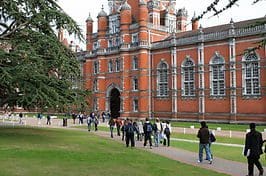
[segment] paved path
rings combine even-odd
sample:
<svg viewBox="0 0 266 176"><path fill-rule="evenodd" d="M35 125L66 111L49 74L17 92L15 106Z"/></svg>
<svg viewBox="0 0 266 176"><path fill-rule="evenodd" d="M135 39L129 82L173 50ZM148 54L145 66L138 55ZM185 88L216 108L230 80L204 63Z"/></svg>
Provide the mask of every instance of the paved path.
<svg viewBox="0 0 266 176"><path fill-rule="evenodd" d="M179 149L172 147L162 147L164 146L156 147L151 148L153 149L148 149L143 147L143 142L136 141L136 147L140 149L166 157L184 163L198 167L211 170L218 172L223 173L234 176L245 176L247 172L247 164L245 163L236 162L223 159L215 157L213 162L210 166L206 160L202 163L197 163L198 154L194 152L190 152L185 150ZM29 118L27 120L27 125L34 126L43 127L62 128L62 126L61 119L53 119L52 121L52 125L50 126L46 126L44 118L41 123L38 123L37 119ZM110 136L109 132L97 131L99 132L90 132L90 133L98 135L102 137L109 138L110 138ZM9 122L5 121L4 124L0 120L0 124L5 125L3 124L16 125L19 123L15 122ZM121 143L122 143L121 138L115 135L113 139ZM255 175L259 175L256 169L254 170L256 170ZM69 123L70 126L73 126L73 123ZM264 167L264 170L266 170L266 167ZM71 128L67 128L65 129L69 129ZM84 129L80 129L78 130L82 130ZM86 131L88 130L83 130Z"/></svg>

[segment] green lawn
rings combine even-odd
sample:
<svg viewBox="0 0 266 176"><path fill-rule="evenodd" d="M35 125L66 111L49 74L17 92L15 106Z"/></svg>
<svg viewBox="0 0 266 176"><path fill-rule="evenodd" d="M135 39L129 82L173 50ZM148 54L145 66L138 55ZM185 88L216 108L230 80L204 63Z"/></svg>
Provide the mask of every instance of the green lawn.
<svg viewBox="0 0 266 176"><path fill-rule="evenodd" d="M217 129L217 127L221 127L222 130L241 131L246 131L246 129L249 129L249 125L239 124L228 124L212 123L207 123L208 127L211 129ZM200 128L200 123L198 122L173 122L172 121L171 126L176 127L190 128L190 126L194 126L196 128ZM266 125L257 125L256 129L261 132L263 132L265 128L266 130Z"/></svg>
<svg viewBox="0 0 266 176"><path fill-rule="evenodd" d="M159 176L163 175L172 176L180 175L191 176L205 175L214 176L220 176L225 175L196 167L187 165L138 149L125 148L125 146L110 139L103 139L90 133L80 131L61 129L18 128L0 128L1 131L0 136L0 163L1 176L71 176L75 175L80 176L113 176L123 176L127 175L148 176Z"/></svg>

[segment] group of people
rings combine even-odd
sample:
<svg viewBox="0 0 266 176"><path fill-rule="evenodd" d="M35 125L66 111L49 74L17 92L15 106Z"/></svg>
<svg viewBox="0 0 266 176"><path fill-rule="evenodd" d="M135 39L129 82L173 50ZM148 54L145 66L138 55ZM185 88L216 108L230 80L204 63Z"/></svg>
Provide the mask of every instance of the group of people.
<svg viewBox="0 0 266 176"><path fill-rule="evenodd" d="M110 133L112 139L114 135L114 129L116 126L117 134L118 136L122 136L121 139L126 141L126 146L129 147L129 143L133 148L135 145L135 140L140 141L144 140L144 146L145 148L148 144L151 149L153 145L158 148L160 143L163 143L164 146L170 146L171 125L168 121L164 121L160 122L159 118L156 119L154 123L150 122L148 118L146 118L145 122L144 122L140 120L136 120L134 121L130 119L123 120L118 118L118 119L111 118L109 121ZM152 137L152 135L154 140L153 142Z"/></svg>
<svg viewBox="0 0 266 176"><path fill-rule="evenodd" d="M102 122L104 123L106 119L110 119L110 112L105 112L103 111L100 115L100 112L92 112L88 115L84 113L80 112L78 114L73 112L71 116L72 116L73 122L73 124L76 124L76 119L80 120L78 122L79 124L83 124L84 123L84 119L92 118L94 121L95 122L99 122L100 118L102 118ZM92 124L88 122L90 121L87 121L87 124Z"/></svg>

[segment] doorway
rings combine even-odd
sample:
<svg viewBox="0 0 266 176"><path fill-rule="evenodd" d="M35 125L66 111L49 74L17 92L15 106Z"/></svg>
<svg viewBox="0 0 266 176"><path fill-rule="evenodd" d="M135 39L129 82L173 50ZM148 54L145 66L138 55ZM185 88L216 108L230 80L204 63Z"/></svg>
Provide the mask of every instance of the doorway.
<svg viewBox="0 0 266 176"><path fill-rule="evenodd" d="M120 93L118 89L114 88L111 90L110 97L110 105L111 117L116 118L120 117L120 104L121 102L120 97Z"/></svg>

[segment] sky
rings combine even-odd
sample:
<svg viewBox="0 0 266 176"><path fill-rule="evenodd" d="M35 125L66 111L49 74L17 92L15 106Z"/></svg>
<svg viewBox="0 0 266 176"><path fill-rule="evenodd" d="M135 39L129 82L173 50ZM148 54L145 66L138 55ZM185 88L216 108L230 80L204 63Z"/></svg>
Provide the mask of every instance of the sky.
<svg viewBox="0 0 266 176"><path fill-rule="evenodd" d="M263 0L254 5L252 5L253 0L239 0L237 4L231 8L225 11L218 16L213 16L213 13L208 13L204 18L200 20L199 24L203 27L208 27L223 24L229 23L232 17L234 22L263 17L266 15L266 0ZM90 13L94 21L94 32L97 32L97 16L101 9L103 4L105 12L109 12L108 4L108 0L57 0L62 9L78 23L83 31L84 35L86 30L85 27L86 23L85 22ZM176 0L177 4L176 9L185 7L188 11L188 23L196 12L196 16L197 15L202 13L214 0ZM217 9L223 8L230 0L220 0ZM74 37L69 37L69 40L73 40L77 43L80 43L73 38ZM84 50L84 44L80 44ZM187 29L190 29L189 25Z"/></svg>

